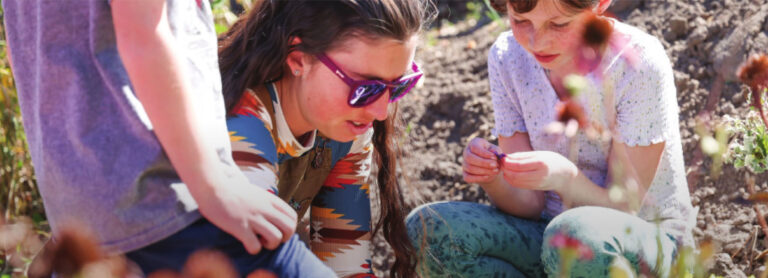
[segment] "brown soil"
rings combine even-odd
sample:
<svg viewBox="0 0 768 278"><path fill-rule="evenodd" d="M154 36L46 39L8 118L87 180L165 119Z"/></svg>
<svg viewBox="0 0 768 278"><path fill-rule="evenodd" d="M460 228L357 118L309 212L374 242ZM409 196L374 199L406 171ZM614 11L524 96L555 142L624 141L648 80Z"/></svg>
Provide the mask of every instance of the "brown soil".
<svg viewBox="0 0 768 278"><path fill-rule="evenodd" d="M746 194L745 172L726 165L722 174L716 179L710 173L711 160L700 154L697 136L693 130L696 116L710 110L713 120L727 114L733 116L744 115L748 108L743 93L745 89L736 82L734 72L750 53L768 52L768 0L679 0L669 1L647 0L616 0L611 10L622 20L661 39L674 66L680 111L681 131L690 185L694 206L699 208L698 222L694 231L697 241L711 239L720 244L711 272L728 277L743 277L765 271L763 260L754 258L768 247L768 238L760 230L753 208L732 202ZM487 195L477 186L461 180L461 153L469 138L475 136L496 140L491 135L493 120L486 65L487 51L500 32L508 30L506 20L479 25L471 20L459 22L453 25L443 24L439 30L432 30L425 35L417 57L427 75L423 85L401 102L401 109L409 130L405 144L407 157L403 161L404 180L408 182L406 197L410 208L426 202L445 200L457 200L488 203ZM379 234L375 241L374 265L380 275L385 274L394 257ZM758 191L768 191L768 175L756 176ZM722 78L722 90L711 89ZM768 215L768 209L760 206L764 215ZM707 101L712 92L713 98L708 106Z"/></svg>

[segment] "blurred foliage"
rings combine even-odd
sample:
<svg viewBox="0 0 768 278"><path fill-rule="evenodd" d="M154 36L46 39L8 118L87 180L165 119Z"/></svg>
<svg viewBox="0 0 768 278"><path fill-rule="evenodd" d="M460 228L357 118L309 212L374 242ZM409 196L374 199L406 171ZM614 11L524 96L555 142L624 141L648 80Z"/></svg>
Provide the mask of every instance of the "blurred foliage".
<svg viewBox="0 0 768 278"><path fill-rule="evenodd" d="M732 163L734 167L739 168L745 167L755 174L759 174L768 170L768 134L766 131L766 127L758 116L756 111L750 111L743 119L733 118L729 116L725 116L726 125L731 133L736 135L731 143L727 158L727 162Z"/></svg>
<svg viewBox="0 0 768 278"><path fill-rule="evenodd" d="M214 16L214 22L217 35L218 34L224 33L238 18L241 13L249 10L261 0L211 0L211 4Z"/></svg>
<svg viewBox="0 0 768 278"><path fill-rule="evenodd" d="M478 21L482 19L484 16L493 21L498 21L503 19L496 10L491 7L490 0L483 0L481 1L470 1L466 3L467 12L466 19Z"/></svg>
<svg viewBox="0 0 768 278"><path fill-rule="evenodd" d="M5 35L4 27L0 25L0 162L0 208L5 219L13 219L18 216L25 215L31 216L38 223L45 218L41 199L38 191L31 160L28 149L23 128L16 90L11 70ZM3 11L0 7L0 20L3 20Z"/></svg>
<svg viewBox="0 0 768 278"><path fill-rule="evenodd" d="M23 277L23 272L31 260L33 249L38 249L43 244L26 244L22 246L22 241L27 242L37 238L33 233L29 240L23 240L31 229L21 229L20 227L40 226L45 223L45 215L42 201L39 194L31 160L26 142L16 90L11 69L5 34L4 25L0 24L0 213L0 242L0 276L5 277ZM4 18L4 13L0 5L0 23ZM17 242L10 242L17 237L21 237ZM32 216L34 222L28 218L23 216ZM5 224L5 220L15 224Z"/></svg>

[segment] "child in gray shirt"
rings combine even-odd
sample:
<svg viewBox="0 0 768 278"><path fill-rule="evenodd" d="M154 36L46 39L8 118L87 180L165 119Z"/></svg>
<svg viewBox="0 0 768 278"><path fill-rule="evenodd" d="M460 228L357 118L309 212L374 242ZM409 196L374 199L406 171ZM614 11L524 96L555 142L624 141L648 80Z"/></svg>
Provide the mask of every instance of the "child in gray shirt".
<svg viewBox="0 0 768 278"><path fill-rule="evenodd" d="M76 222L93 231L102 247L112 254L132 252L129 256L147 272L160 268L180 268L191 252L203 248L220 248L240 263L237 267L243 276L257 267L271 268L281 276L301 277L312 275L326 277L333 274L292 236L295 229L296 214L289 206L267 191L251 185L232 161L225 121L225 112L218 69L216 39L209 2L198 0L137 1L131 0L95 1L43 1L7 0L2 2L9 45L24 125L40 191L54 236L66 223ZM152 260L146 248L164 242L163 253L151 253L160 258L174 258L163 261ZM280 230L280 237L263 237L265 230ZM270 227L253 223L269 218ZM292 254L288 259L276 260L282 254Z"/></svg>

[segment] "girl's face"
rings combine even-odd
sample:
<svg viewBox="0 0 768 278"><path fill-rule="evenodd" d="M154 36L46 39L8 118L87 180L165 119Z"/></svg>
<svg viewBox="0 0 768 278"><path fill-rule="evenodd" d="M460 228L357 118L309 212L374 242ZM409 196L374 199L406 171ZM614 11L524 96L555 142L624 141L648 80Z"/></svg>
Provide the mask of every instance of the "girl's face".
<svg viewBox="0 0 768 278"><path fill-rule="evenodd" d="M388 117L389 89L374 102L366 106L358 108L351 107L347 104L351 88L331 70L316 58L305 58L307 66L300 78L297 93L296 104L300 113L292 126L309 128L318 130L326 136L337 141L344 142L353 140L370 129L374 120L384 121ZM418 36L414 35L406 41L398 41L390 39L371 39L361 36L352 36L333 49L325 53L339 68L351 78L357 80L376 80L393 81L412 72L411 68Z"/></svg>
<svg viewBox="0 0 768 278"><path fill-rule="evenodd" d="M507 7L511 28L517 42L536 59L543 68L555 71L562 71L571 68L579 43L584 19L589 13L589 9L575 14L571 13L556 0L539 0L534 9L526 13L516 13L508 0Z"/></svg>

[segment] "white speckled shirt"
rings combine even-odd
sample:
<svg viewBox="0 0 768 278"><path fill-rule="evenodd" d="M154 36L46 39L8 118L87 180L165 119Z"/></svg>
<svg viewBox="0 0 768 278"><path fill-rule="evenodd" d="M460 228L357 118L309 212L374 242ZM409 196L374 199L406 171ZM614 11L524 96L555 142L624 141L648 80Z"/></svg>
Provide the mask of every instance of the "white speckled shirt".
<svg viewBox="0 0 768 278"><path fill-rule="evenodd" d="M692 206L686 180L679 128L678 109L672 68L663 47L656 38L626 24L615 22L615 34L626 35L627 43L621 47L609 47L601 60L602 80L592 73L585 76L590 83L589 89L577 97L590 120L608 127L604 102L607 92L613 91L618 136L612 138L631 146L645 146L665 141L665 148L655 176L644 198L638 216L648 221L661 220L662 227L685 245L692 244L691 230L695 221L695 212ZM544 128L555 119L555 108L558 98L543 69L531 54L519 45L510 31L500 35L490 50L488 61L490 85L494 108L495 127L492 133L496 136L511 136L516 132L527 132L534 150L544 150L556 152L568 157L568 140L562 135L548 134ZM578 158L574 163L591 181L600 186L605 186L608 167L608 157L611 143L588 138L580 131L572 140L577 140ZM562 212L564 208L557 194L547 192L547 202L544 215L554 216ZM631 64L624 54L633 51L636 59Z"/></svg>

